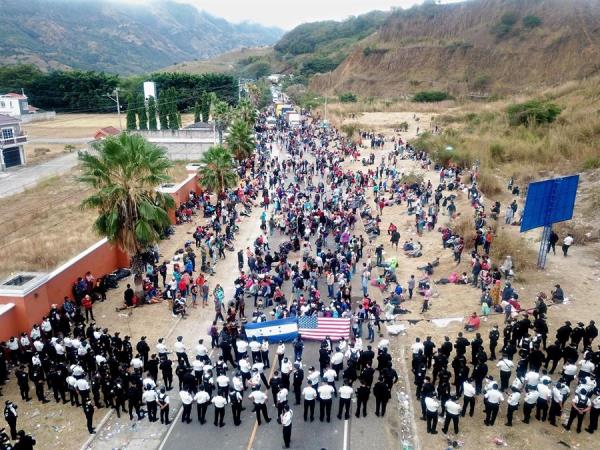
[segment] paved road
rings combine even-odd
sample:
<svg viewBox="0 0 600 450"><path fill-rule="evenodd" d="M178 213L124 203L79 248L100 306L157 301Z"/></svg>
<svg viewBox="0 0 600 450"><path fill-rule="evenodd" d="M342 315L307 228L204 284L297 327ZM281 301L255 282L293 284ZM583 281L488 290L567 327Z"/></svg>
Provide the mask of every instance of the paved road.
<svg viewBox="0 0 600 450"><path fill-rule="evenodd" d="M74 152L60 156L44 163L38 165L21 167L13 169L0 173L0 198L12 195L21 192L48 177L64 174L77 165L77 153Z"/></svg>
<svg viewBox="0 0 600 450"><path fill-rule="evenodd" d="M174 422L159 450L181 450L193 448L219 449L225 445L228 450L247 449L273 450L283 448L282 426L276 423L277 413L270 390L268 392L268 414L273 420L268 424L263 423L259 428L252 410L252 401L247 397L251 390L244 393L243 405L247 408L242 413L242 425L234 427L230 406L226 407L225 420L226 426L222 428L213 426L214 408L210 406L207 412L207 423L201 426L197 419L196 410L194 404L191 424L183 424L179 413ZM398 442L393 439L393 434L384 432L386 420L397 413L395 401L390 401L385 419L377 418L374 413L375 402L372 395L369 402L367 418L354 418L355 399L353 401L350 420L337 420L338 399L334 397L331 423L319 421L319 406L318 401L315 410L315 422L303 422L303 405L295 405L293 391L288 397L291 408L294 412L291 448L305 450L321 449L332 450L365 449L371 448L384 449L398 447ZM306 375L310 366L318 367L318 343L306 343L303 358L303 368ZM271 248L277 249L283 238L278 233L270 239ZM359 277L355 276L353 280L353 292L361 292ZM253 308L252 299L246 299L246 310L249 317ZM291 283L284 283L284 292L289 299L291 295ZM293 358L293 347L289 343L286 347L286 356ZM274 357L275 346L271 346L270 355ZM299 256L293 254L289 256L291 260ZM266 373L268 379L273 370L273 366L270 373ZM340 380L336 386L342 385ZM357 381L353 387L359 386ZM279 153L274 148L274 154Z"/></svg>

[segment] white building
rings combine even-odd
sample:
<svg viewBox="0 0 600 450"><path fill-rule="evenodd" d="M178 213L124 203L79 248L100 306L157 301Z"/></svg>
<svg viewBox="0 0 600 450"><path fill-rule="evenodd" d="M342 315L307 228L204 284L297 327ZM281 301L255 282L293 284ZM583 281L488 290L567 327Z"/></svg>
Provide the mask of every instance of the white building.
<svg viewBox="0 0 600 450"><path fill-rule="evenodd" d="M25 164L25 154L23 145L27 142L27 137L21 129L21 121L17 118L0 114L0 170L4 171L8 168L23 165Z"/></svg>
<svg viewBox="0 0 600 450"><path fill-rule="evenodd" d="M27 96L15 93L0 94L0 113L14 117L19 117L30 114L35 113L38 109L29 105Z"/></svg>

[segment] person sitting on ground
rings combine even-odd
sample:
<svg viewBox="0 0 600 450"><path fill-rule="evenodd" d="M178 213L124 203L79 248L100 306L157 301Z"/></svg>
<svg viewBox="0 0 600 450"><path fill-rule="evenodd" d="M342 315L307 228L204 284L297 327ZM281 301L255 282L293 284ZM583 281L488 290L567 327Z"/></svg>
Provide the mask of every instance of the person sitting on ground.
<svg viewBox="0 0 600 450"><path fill-rule="evenodd" d="M564 299L565 299L563 290L562 289L559 284L555 285L556 290L551 291L553 303L563 303Z"/></svg>
<svg viewBox="0 0 600 450"><path fill-rule="evenodd" d="M467 322L463 328L467 331L473 331L479 329L480 325L480 319L477 314L476 312L473 312L471 316L468 318Z"/></svg>

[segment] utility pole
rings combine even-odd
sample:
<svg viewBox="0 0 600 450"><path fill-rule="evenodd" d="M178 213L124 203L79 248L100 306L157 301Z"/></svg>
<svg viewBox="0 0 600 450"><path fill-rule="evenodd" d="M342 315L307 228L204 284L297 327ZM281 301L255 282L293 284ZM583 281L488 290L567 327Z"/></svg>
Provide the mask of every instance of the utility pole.
<svg viewBox="0 0 600 450"><path fill-rule="evenodd" d="M119 94L119 89L117 86L112 94L116 96L113 99L110 94L106 94L106 96L114 102L116 102L119 124L120 131L123 131L121 119L120 109Z"/></svg>

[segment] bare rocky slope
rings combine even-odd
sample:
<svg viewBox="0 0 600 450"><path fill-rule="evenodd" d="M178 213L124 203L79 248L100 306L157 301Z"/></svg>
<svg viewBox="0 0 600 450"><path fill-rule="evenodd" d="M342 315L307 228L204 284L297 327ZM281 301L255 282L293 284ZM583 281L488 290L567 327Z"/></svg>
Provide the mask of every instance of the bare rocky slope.
<svg viewBox="0 0 600 450"><path fill-rule="evenodd" d="M341 92L350 91L364 95L395 97L419 90L434 89L446 90L456 94L479 92L490 93L535 92L542 86L556 85L572 79L582 79L600 72L600 2L596 0L475 0L462 3L442 5L425 5L393 13L377 31L357 44L349 55L333 72L312 77L311 88L318 91Z"/></svg>

